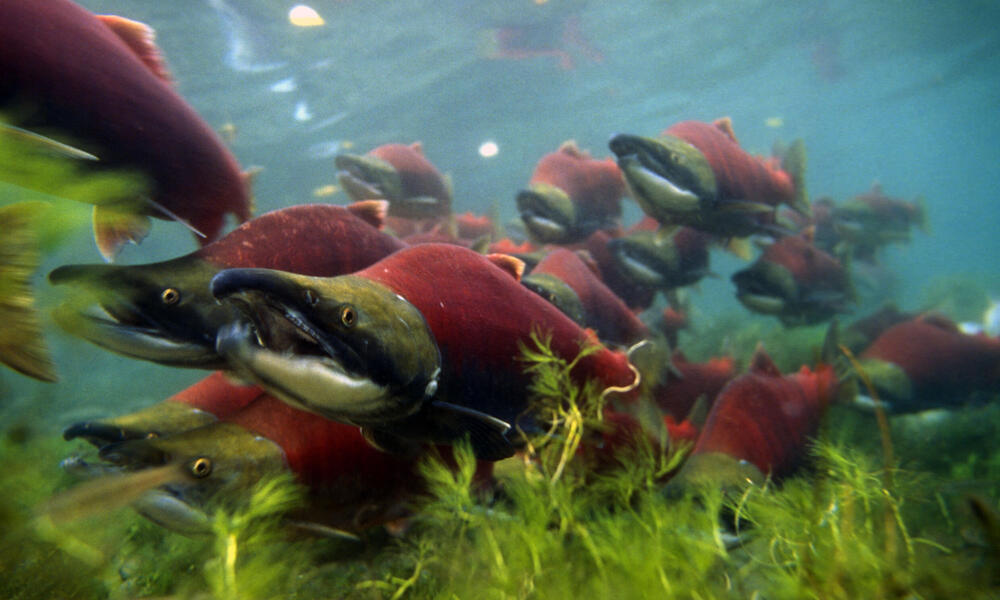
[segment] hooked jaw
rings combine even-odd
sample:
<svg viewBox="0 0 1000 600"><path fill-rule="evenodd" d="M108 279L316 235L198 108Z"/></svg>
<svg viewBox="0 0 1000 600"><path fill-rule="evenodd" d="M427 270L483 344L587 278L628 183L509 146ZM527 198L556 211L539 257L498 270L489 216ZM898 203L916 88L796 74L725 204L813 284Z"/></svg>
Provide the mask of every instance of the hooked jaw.
<svg viewBox="0 0 1000 600"><path fill-rule="evenodd" d="M562 243L570 241L575 220L575 208L571 199L562 189L545 183L532 183L528 189L522 190L517 194L516 201L521 218L532 238L541 243Z"/></svg>
<svg viewBox="0 0 1000 600"><path fill-rule="evenodd" d="M610 139L609 146L617 158L617 162L636 200L647 214L665 222L676 216L695 215L702 211L705 204L713 200L715 193L714 175L703 156L694 148L678 138L655 139L626 134L617 134Z"/></svg>
<svg viewBox="0 0 1000 600"><path fill-rule="evenodd" d="M85 479L92 479L111 474L134 473L175 465L179 467L179 475L168 482L144 493L131 503L140 514L167 528L188 535L207 533L211 530L211 518L207 512L218 499L229 502L245 500L247 491L262 477L278 475L287 471L284 451L272 441L232 423L212 423L207 425L160 437L126 440L106 445L99 450L100 462L89 462L79 457L71 457L63 461L62 466L69 473Z"/></svg>
<svg viewBox="0 0 1000 600"><path fill-rule="evenodd" d="M236 372L258 383L291 405L343 423L362 426L377 425L413 415L437 390L441 359L436 344L420 312L408 302L383 286L359 277L312 278L262 269L234 269L221 272L212 282L212 292L222 301L236 306L248 320L236 321L221 329L217 337L217 349Z"/></svg>
<svg viewBox="0 0 1000 600"><path fill-rule="evenodd" d="M679 272L679 259L675 247L669 243L657 243L655 232L640 232L609 241L609 245L620 270L635 282L650 288L667 287L674 275Z"/></svg>
<svg viewBox="0 0 1000 600"><path fill-rule="evenodd" d="M118 266L112 265L70 265L57 268L48 276L53 285L68 285L86 293L64 302L54 309L53 318L59 326L69 333L107 350L128 357L179 367L212 369L224 365L214 348L215 324L232 319L232 310L213 302L184 297L186 290L197 289L197 281L185 287L168 287L154 270L157 265ZM193 279L202 276L205 287L215 269L206 267L206 273L187 272L182 275Z"/></svg>
<svg viewBox="0 0 1000 600"><path fill-rule="evenodd" d="M791 273L783 267L774 263L764 262L759 262L754 265L736 273L731 277L737 288L737 299L750 310L758 313L772 315L782 315L794 301L797 295L797 287Z"/></svg>
<svg viewBox="0 0 1000 600"><path fill-rule="evenodd" d="M400 200L402 196L402 183L398 173L392 165L385 161L376 157L350 154L341 154L334 159L338 179L345 192L355 201L374 199L387 199L391 203Z"/></svg>

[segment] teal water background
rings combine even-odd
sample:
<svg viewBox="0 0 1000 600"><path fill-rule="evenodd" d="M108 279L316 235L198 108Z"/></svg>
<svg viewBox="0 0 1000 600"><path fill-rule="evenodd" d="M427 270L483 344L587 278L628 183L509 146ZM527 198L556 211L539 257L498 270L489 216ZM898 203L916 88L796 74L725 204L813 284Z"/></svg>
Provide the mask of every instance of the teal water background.
<svg viewBox="0 0 1000 600"><path fill-rule="evenodd" d="M731 117L743 147L765 153L776 139L804 138L809 153L808 184L812 197L830 195L839 203L879 182L890 196L926 198L930 234L916 233L911 244L890 249L885 263L898 279L897 301L905 308L919 308L928 284L940 277L967 273L1000 297L997 183L1000 179L1000 118L1000 2L775 2L560 1L358 0L313 2L327 25L306 30L289 25L286 15L293 2L262 0L91 0L82 3L94 12L121 14L153 25L180 91L213 126L235 125L234 151L243 165L264 167L254 186L258 212L316 200L312 190L336 182L331 153L348 141L357 153L383 143L421 141L429 158L453 178L456 210L515 216L513 196L527 182L537 160L571 137L598 157L608 156L607 140L615 131L652 135L679 120ZM8 425L24 422L53 431L81 418L118 413L167 397L204 374L128 360L71 339L51 327L47 332L63 381L54 385L35 383L7 370L0 372L0 414ZM564 47L575 63L568 70L548 55L512 61L489 59L484 49L500 29L529 31L540 46ZM190 235L176 224L157 222L147 242L125 250L122 262L135 263L167 259L196 249ZM740 263L717 252L712 265L721 277L704 282L692 298L704 319L739 311L728 276ZM100 261L87 227L47 259L37 283L43 306L52 300L43 274L58 264ZM563 38L574 23L598 57ZM477 147L493 139L501 150L492 160L479 157ZM294 81L294 91L275 91L276 83ZM295 119L298 106L306 106L311 119ZM641 213L630 203L626 212L633 221ZM346 202L341 193L322 201Z"/></svg>

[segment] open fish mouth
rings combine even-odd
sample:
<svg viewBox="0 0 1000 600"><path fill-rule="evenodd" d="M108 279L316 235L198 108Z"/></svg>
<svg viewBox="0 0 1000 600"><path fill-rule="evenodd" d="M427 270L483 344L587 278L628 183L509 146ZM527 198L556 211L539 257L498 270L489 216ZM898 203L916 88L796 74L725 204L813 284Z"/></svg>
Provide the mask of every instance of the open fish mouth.
<svg viewBox="0 0 1000 600"><path fill-rule="evenodd" d="M163 527L185 535L199 535L211 532L211 517L197 506L185 500L184 487L169 483L142 492L128 504L144 517ZM93 481L110 481L130 473L136 474L144 469L128 468L122 465L101 461L97 462L88 460L78 455L73 455L61 461L60 466L71 476L84 482ZM120 500L115 498L113 492L101 502L111 507L117 506ZM148 465L149 469L154 469L154 465Z"/></svg>
<svg viewBox="0 0 1000 600"><path fill-rule="evenodd" d="M683 182L676 166L664 160L662 155L666 150L658 146L658 141L627 134L619 134L612 137L609 143L610 150L616 155L618 165L638 200L645 210L648 204L653 211L652 215L667 213L696 213L702 209L702 199L700 193Z"/></svg>
<svg viewBox="0 0 1000 600"><path fill-rule="evenodd" d="M621 271L635 282L648 287L663 287L667 285L678 268L675 252L664 249L662 256L639 244L626 238L618 238L610 241L609 246Z"/></svg>
<svg viewBox="0 0 1000 600"><path fill-rule="evenodd" d="M399 198L402 185L398 174L393 166L385 161L374 157L349 154L341 154L334 159L338 179L347 194L355 200L374 199L380 199L395 200Z"/></svg>
<svg viewBox="0 0 1000 600"><path fill-rule="evenodd" d="M527 229L535 239L544 243L558 243L566 241L571 235L574 224L575 209L571 199L563 190L547 184L533 184L527 189L522 190L517 194L516 201L521 218Z"/></svg>
<svg viewBox="0 0 1000 600"><path fill-rule="evenodd" d="M380 347L379 340L360 336L351 343L352 330L318 321L297 304L313 306L321 302L318 293L301 285L294 275L260 269L234 269L221 272L212 281L212 291L219 299L236 307L246 318L224 326L217 335L216 349L236 372L258 383L291 405L344 423L362 426L403 418L417 411L425 398L435 394L441 360L433 343L434 372L422 372L398 382L388 352L405 351ZM346 319L344 312L335 315L317 314L318 319ZM403 318L389 314L389 322L402 322ZM412 308L406 301L393 295L401 305ZM422 316L418 314L421 327L427 328ZM358 318L352 311L350 318Z"/></svg>
<svg viewBox="0 0 1000 600"><path fill-rule="evenodd" d="M49 279L53 285L70 287L75 294L61 303L53 312L55 322L67 332L107 350L132 358L156 362L170 366L197 368L214 368L224 364L214 350L214 330L210 323L225 321L224 308L214 304L192 301L188 305L182 301L180 288L160 286L158 280L170 278L144 266L86 265L64 265L50 272ZM151 310L148 304L151 300L168 308Z"/></svg>
<svg viewBox="0 0 1000 600"><path fill-rule="evenodd" d="M759 276L751 270L746 270L734 274L732 278L737 287L736 299L750 310L763 314L775 315L783 313L788 307L789 303L784 294L767 280Z"/></svg>
<svg viewBox="0 0 1000 600"><path fill-rule="evenodd" d="M60 327L69 333L106 350L132 358L150 361L170 366L198 368L214 368L222 364L214 348L213 341L208 339L203 340L175 337L152 321L144 320L141 312L127 312L108 303L96 303L82 308L71 302L60 305L53 310L53 318Z"/></svg>

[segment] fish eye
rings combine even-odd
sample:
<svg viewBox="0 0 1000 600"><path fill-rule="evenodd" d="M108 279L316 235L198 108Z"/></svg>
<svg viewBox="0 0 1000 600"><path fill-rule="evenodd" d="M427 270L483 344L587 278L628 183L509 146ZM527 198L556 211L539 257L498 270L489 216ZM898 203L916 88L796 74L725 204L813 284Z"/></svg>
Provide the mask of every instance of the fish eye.
<svg viewBox="0 0 1000 600"><path fill-rule="evenodd" d="M314 291L310 289L305 289L305 299L307 303L311 306L315 306L319 301L319 297Z"/></svg>
<svg viewBox="0 0 1000 600"><path fill-rule="evenodd" d="M212 470L212 460L206 457L198 457L190 463L189 469L192 475L197 478L203 478L209 475Z"/></svg>
<svg viewBox="0 0 1000 600"><path fill-rule="evenodd" d="M176 303L180 300L180 293L177 289L173 288L165 288L161 294L161 299L164 304L168 305L172 305Z"/></svg>
<svg viewBox="0 0 1000 600"><path fill-rule="evenodd" d="M347 327L352 327L356 323L357 319L357 315L355 310L350 306L342 307L340 316L342 324Z"/></svg>

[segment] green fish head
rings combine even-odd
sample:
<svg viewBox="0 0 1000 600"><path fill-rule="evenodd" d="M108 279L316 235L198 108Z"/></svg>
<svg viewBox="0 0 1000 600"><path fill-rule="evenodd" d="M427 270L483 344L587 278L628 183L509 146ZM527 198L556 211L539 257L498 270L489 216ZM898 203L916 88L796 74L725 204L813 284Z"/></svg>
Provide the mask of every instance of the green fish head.
<svg viewBox="0 0 1000 600"><path fill-rule="evenodd" d="M115 443L136 439L156 438L185 431L215 422L217 418L209 412L195 408L182 402L170 401L163 401L133 413L113 418L79 422L71 425L64 430L63 437L67 440L82 438L99 448Z"/></svg>
<svg viewBox="0 0 1000 600"><path fill-rule="evenodd" d="M402 181L396 169L388 162L373 156L366 155L340 154L335 159L338 179L345 192L355 201L375 199L384 199L390 201L390 211L393 204L403 200L404 193Z"/></svg>
<svg viewBox="0 0 1000 600"><path fill-rule="evenodd" d="M711 207L717 196L717 186L714 173L705 156L694 146L674 136L651 138L625 134L617 134L611 138L609 145L636 200L646 213L662 222L686 221Z"/></svg>
<svg viewBox="0 0 1000 600"><path fill-rule="evenodd" d="M261 478L275 476L287 471L284 452L277 444L235 424L219 422L167 436L124 441L103 447L98 454L107 466L126 471L135 471L178 463L184 475L180 478L144 494L133 506L144 516L166 527L185 534L207 533L210 529L210 516L220 506L232 507L247 498L252 487Z"/></svg>
<svg viewBox="0 0 1000 600"><path fill-rule="evenodd" d="M620 272L637 284L652 288L661 288L679 285L679 278L681 274L681 261L676 246L668 239L664 239L658 232L638 231L625 236L608 241L608 246Z"/></svg>
<svg viewBox="0 0 1000 600"><path fill-rule="evenodd" d="M442 360L435 339L422 314L412 304L388 288L365 278L350 275L328 278L310 277L264 269L227 269L212 279L211 290L223 303L237 307L251 322L236 322L219 332L217 349L238 373L253 380L290 404L340 422L362 426L381 424L413 415L436 393Z"/></svg>
<svg viewBox="0 0 1000 600"><path fill-rule="evenodd" d="M555 186L544 183L533 183L526 189L517 193L516 202L521 218L529 235L539 243L566 243L574 241L574 231L576 223L576 210L573 202L565 191Z"/></svg>
<svg viewBox="0 0 1000 600"><path fill-rule="evenodd" d="M898 365L884 360L872 358L864 358L859 360L860 367L886 411L890 413L905 413L920 409L915 404L910 378ZM870 396L870 392L862 380L857 387L860 393L854 403L863 408L874 409L875 400Z"/></svg>
<svg viewBox="0 0 1000 600"><path fill-rule="evenodd" d="M792 274L784 266L768 261L758 261L753 265L734 274L732 280L737 288L737 299L751 311L777 316L787 312L798 302L799 293L797 285Z"/></svg>
<svg viewBox="0 0 1000 600"><path fill-rule="evenodd" d="M62 266L51 272L49 278L53 285L65 285L80 293L69 298L56 309L54 316L58 324L68 332L118 354L172 366L215 369L223 364L215 351L215 334L219 327L235 318L237 314L231 307L221 305L211 296L208 285L219 268L206 261L189 256L164 262L129 266L103 264Z"/></svg>
<svg viewBox="0 0 1000 600"><path fill-rule="evenodd" d="M548 273L534 273L522 278L521 283L556 307L566 315L582 326L585 326L585 315L583 305L575 291L567 284L557 277Z"/></svg>

